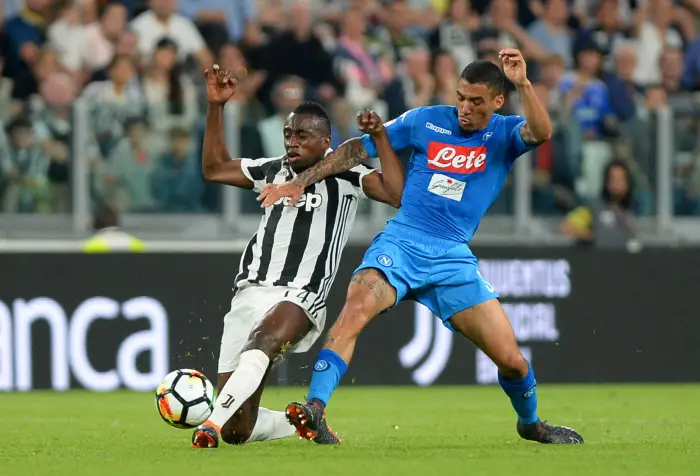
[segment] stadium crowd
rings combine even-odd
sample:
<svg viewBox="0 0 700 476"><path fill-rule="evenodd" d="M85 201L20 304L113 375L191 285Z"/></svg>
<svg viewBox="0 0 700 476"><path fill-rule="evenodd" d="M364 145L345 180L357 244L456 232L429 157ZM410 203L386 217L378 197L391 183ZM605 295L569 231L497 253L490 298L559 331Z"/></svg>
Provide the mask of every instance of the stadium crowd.
<svg viewBox="0 0 700 476"><path fill-rule="evenodd" d="M620 206L629 214L654 214L656 167L656 112L669 104L674 112L674 212L679 215L700 215L700 163L696 91L700 90L700 37L697 28L700 0L296 0L5 0L0 15L0 123L0 202L3 212L38 213L65 211L71 208L72 104L81 96L89 106L89 156L92 199L132 212L185 212L218 211L221 189L202 182L198 160L206 101L200 72L215 62L234 72L239 81L236 99L241 108L241 155L250 157L283 155L281 127L286 114L304 99L323 102L334 120L333 147L358 134L354 121L356 111L367 106L388 120L413 107L454 102L456 81L463 66L478 57L497 61L499 48L516 47L523 50L534 86L551 111L555 126L555 138L533 153L532 208L536 214L569 216L561 230L574 235L589 226L585 206L599 199L611 200L610 161L623 170ZM513 213L512 179L489 213ZM505 112L518 113L517 94L511 86Z"/></svg>

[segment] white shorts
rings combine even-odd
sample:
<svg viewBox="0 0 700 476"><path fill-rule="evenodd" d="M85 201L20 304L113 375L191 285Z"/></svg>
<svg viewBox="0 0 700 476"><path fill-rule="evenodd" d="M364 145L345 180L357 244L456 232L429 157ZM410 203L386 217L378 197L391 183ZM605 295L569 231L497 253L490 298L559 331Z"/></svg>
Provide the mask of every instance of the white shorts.
<svg viewBox="0 0 700 476"><path fill-rule="evenodd" d="M326 306L317 295L297 288L281 287L250 286L238 290L231 302L231 309L224 317L224 323L218 367L218 373L232 372L238 367L240 355L251 333L274 306L281 302L291 302L302 308L313 325L310 331L294 346L286 352L303 353L310 349L321 334L325 325L326 313Z"/></svg>

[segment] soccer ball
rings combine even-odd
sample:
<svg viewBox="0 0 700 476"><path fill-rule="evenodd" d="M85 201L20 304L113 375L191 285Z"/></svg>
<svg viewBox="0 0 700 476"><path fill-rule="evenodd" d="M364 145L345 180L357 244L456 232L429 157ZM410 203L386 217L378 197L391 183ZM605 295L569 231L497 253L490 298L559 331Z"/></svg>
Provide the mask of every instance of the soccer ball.
<svg viewBox="0 0 700 476"><path fill-rule="evenodd" d="M205 422L212 412L214 399L214 389L210 381L200 371L189 369L180 369L170 373L165 377L156 390L156 405L161 418L167 423L175 428L184 429L194 428Z"/></svg>

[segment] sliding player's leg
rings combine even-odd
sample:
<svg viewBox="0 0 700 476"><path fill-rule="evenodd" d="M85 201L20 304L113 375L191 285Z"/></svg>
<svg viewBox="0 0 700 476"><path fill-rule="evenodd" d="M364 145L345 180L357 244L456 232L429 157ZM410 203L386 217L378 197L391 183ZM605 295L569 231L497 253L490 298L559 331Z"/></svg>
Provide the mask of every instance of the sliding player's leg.
<svg viewBox="0 0 700 476"><path fill-rule="evenodd" d="M269 441L290 436L295 433L295 429L287 421L284 412L271 410L259 406L267 377L267 373L263 381L255 392L227 422L221 427L221 438L224 442L235 445L253 442ZM232 372L220 374L217 395L219 395Z"/></svg>
<svg viewBox="0 0 700 476"><path fill-rule="evenodd" d="M218 445L218 433L229 443L239 443L257 438L262 438L261 434L268 433L275 435L286 432L291 432L289 427L278 426L272 429L261 429L256 436L256 422L260 421L261 410L264 415L263 419L272 425L281 422L279 412L270 412L258 407L264 381L273 360L287 349L292 348L308 335L314 326L306 310L293 302L283 301L274 306L265 316L250 334L238 357L235 368L221 386L210 419L195 430L193 437L193 447L214 447ZM225 338L222 338L222 355L224 352ZM227 332L225 324L224 337Z"/></svg>
<svg viewBox="0 0 700 476"><path fill-rule="evenodd" d="M535 374L531 366L520 352L512 326L499 301L494 289L479 273L477 263L469 248L465 245L451 251L437 264L431 277L435 285L430 307L453 329L458 331L470 340L497 365L499 383L509 398L518 417L517 428L519 435L523 438L544 443L570 444L583 442L583 438L573 430L565 427L550 425L540 420L537 411L537 398Z"/></svg>

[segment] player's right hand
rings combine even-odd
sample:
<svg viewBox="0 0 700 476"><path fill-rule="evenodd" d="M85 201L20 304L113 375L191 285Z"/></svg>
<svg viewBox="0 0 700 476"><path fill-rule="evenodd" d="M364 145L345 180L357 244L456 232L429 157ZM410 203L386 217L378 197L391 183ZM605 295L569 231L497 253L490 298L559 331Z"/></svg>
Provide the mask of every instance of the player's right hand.
<svg viewBox="0 0 700 476"><path fill-rule="evenodd" d="M380 133L384 130L384 126L383 122L377 113L368 109L363 109L358 113L357 118L358 127L361 132L370 134L374 135Z"/></svg>
<svg viewBox="0 0 700 476"><path fill-rule="evenodd" d="M237 83L236 79L231 77L231 73L229 71L220 69L219 65L214 64L212 68L204 70L204 76L206 80L208 100L210 104L224 104L232 98L236 91L236 87Z"/></svg>
<svg viewBox="0 0 700 476"><path fill-rule="evenodd" d="M281 184L267 184L257 198L258 201L263 201L260 208L266 208L272 206L281 199L285 197L289 197L288 206L294 206L304 192L304 186L293 181L292 181Z"/></svg>

